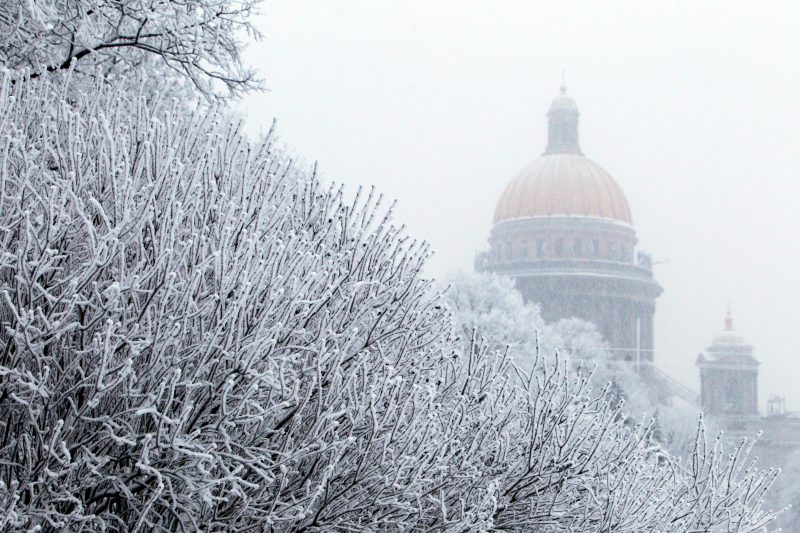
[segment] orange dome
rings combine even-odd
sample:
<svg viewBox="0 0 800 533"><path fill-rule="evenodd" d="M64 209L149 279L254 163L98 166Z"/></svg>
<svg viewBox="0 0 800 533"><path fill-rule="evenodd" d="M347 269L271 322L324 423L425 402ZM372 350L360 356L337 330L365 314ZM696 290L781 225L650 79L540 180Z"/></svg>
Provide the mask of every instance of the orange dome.
<svg viewBox="0 0 800 533"><path fill-rule="evenodd" d="M632 224L632 220L628 203L623 191L610 174L597 164L580 154L568 153L555 153L542 156L522 170L505 189L497 204L494 216L494 223L517 218L558 215L565 216L586 216L610 219Z"/></svg>

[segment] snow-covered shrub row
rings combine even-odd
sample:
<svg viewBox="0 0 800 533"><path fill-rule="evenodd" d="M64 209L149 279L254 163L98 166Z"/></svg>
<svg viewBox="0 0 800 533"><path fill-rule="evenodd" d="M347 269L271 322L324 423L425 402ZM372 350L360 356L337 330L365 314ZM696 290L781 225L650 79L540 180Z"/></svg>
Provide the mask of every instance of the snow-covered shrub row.
<svg viewBox="0 0 800 533"><path fill-rule="evenodd" d="M119 92L107 85L64 97L65 89L36 81L12 84L6 77L0 93L0 529L66 531L616 531L754 531L770 521L757 502L773 476L753 468L741 451L728 458L701 438L691 463L679 464L650 443L646 428L621 425L615 410L588 392L586 380L562 365L538 362L512 380L507 358L473 341L465 350L442 299L419 274L428 250L392 225L378 195L369 192L350 202L311 173L293 167L270 141L252 146L222 114L187 114L165 102Z"/></svg>

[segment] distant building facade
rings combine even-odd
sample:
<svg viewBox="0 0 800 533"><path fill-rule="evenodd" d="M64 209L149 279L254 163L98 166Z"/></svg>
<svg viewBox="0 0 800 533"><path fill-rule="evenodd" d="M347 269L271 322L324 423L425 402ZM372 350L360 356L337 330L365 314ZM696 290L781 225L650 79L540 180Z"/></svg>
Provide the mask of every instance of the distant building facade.
<svg viewBox="0 0 800 533"><path fill-rule="evenodd" d="M700 405L714 429L723 429L722 442L727 451L733 450L745 440L751 442L757 437L750 459L757 457L759 468L786 466L793 455L800 452L800 412L787 412L784 398L775 396L768 400L766 414L758 410L758 374L759 362L754 354L754 348L733 327L733 322L729 312L725 318L723 331L714 337L711 345L698 355L697 362L701 378ZM780 498L794 492L786 489L796 484L797 480L783 475L776 480L775 490L767 494L766 508L779 509L794 502ZM800 516L796 513L786 513L780 516L777 525L788 531L800 531Z"/></svg>
<svg viewBox="0 0 800 533"><path fill-rule="evenodd" d="M698 355L697 362L700 371L701 385L701 406L704 412L711 416L720 417L732 417L740 421L746 418L759 416L758 403L758 389L757 385L759 361L753 356L753 346L747 343L742 336L733 330L733 321L729 311L724 321L724 330L714 338L711 345Z"/></svg>
<svg viewBox="0 0 800 533"><path fill-rule="evenodd" d="M512 277L525 300L539 303L545 321L575 317L589 321L596 325L618 359L653 362L655 301L663 290L653 278L651 257L636 250L637 238L627 200L622 190L609 173L582 153L579 143L579 110L562 85L560 95L554 99L548 112L548 143L543 155L525 168L508 184L497 203L489 240L490 250L476 257L476 270L495 272Z"/></svg>
<svg viewBox="0 0 800 533"><path fill-rule="evenodd" d="M800 413L787 411L784 397L773 396L768 400L766 414L758 408L758 370L760 363L755 356L754 347L739 333L734 330L732 318L729 311L725 318L723 331L715 336L711 345L699 354L696 363L700 372L700 406L705 414L719 427L726 430L726 437L733 446L743 437L752 438L757 431L764 430L758 446L765 456L776 457L787 451L800 450Z"/></svg>

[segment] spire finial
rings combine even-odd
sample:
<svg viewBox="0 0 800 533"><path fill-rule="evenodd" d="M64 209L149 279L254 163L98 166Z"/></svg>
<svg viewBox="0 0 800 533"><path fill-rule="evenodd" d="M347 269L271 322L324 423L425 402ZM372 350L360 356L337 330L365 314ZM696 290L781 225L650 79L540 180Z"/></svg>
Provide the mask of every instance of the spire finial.
<svg viewBox="0 0 800 533"><path fill-rule="evenodd" d="M724 326L725 331L731 331L733 330L732 323L732 318L730 308L730 303L727 304L727 309L726 316L724 322Z"/></svg>
<svg viewBox="0 0 800 533"><path fill-rule="evenodd" d="M567 89L565 79L565 71L566 70L562 69L562 73L560 90L561 94L565 94Z"/></svg>

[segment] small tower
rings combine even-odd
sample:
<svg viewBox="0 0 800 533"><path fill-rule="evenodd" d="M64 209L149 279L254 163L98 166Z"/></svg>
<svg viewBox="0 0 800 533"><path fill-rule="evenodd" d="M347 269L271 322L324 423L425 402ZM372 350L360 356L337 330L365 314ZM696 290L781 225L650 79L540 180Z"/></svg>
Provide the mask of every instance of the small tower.
<svg viewBox="0 0 800 533"><path fill-rule="evenodd" d="M708 415L745 418L746 417L758 416L757 392L758 362L753 355L753 347L745 342L744 338L733 330L733 321L729 310L724 321L724 330L712 340L712 345L698 355L697 364L700 370L701 384L701 406Z"/></svg>

